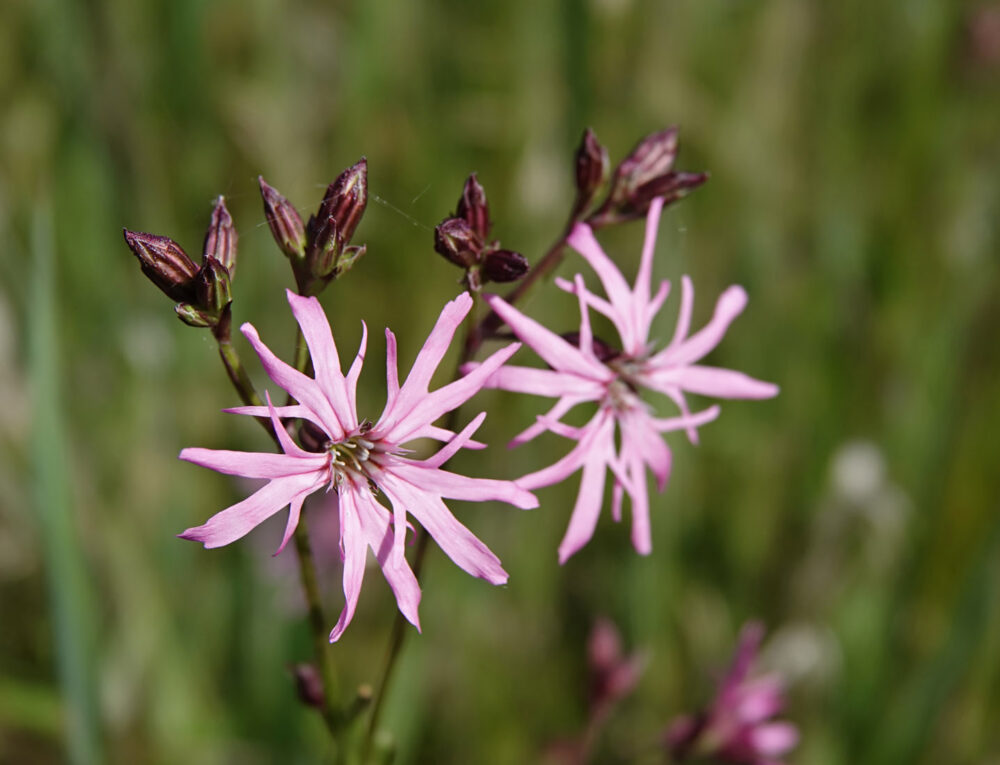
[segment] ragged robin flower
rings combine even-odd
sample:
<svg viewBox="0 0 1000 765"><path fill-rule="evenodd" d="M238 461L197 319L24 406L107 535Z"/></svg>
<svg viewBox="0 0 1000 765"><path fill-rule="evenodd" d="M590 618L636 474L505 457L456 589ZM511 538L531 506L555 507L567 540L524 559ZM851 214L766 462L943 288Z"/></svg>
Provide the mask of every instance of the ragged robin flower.
<svg viewBox="0 0 1000 765"><path fill-rule="evenodd" d="M431 392L429 383L473 301L465 292L446 305L402 385L398 378L395 336L386 329L388 402L376 423L359 419L356 409L356 388L366 351L367 329L346 377L342 371L337 349L326 316L317 300L288 293L288 300L311 353L316 378L310 377L277 358L248 323L241 328L271 379L298 402L282 406L241 406L229 412L270 418L283 453L255 453L192 448L183 449L180 458L228 474L269 481L253 495L179 535L213 548L231 543L286 506L291 507L279 553L294 533L305 499L316 491L337 492L345 606L329 640L337 641L353 617L361 589L368 547L373 551L405 617L419 629L418 606L422 592L405 556L405 540L411 515L460 568L495 585L507 582L507 576L498 558L451 513L444 498L474 501L500 500L524 509L538 506L533 495L509 481L471 478L441 469L459 449L483 447L471 438L486 416L482 413L457 435L433 424L439 417L465 403L518 348L516 342L492 354L476 372ZM446 443L434 456L421 460L411 457L406 444L425 437ZM296 419L310 423L309 450L292 440L282 421Z"/></svg>
<svg viewBox="0 0 1000 765"><path fill-rule="evenodd" d="M567 339L540 325L497 296L485 296L488 303L519 339L532 348L551 368L543 369L507 365L492 373L485 386L559 399L553 408L513 440L512 447L530 441L546 430L577 442L570 452L550 466L521 477L516 483L531 490L558 483L582 468L581 485L567 531L559 547L559 562L564 562L592 538L602 503L607 470L613 475L612 515L620 521L624 493L631 497L632 541L637 552L649 554L651 543L646 468L651 470L662 492L671 472L671 454L661 434L684 429L693 443L697 441L697 427L718 417L718 405L691 414L684 394L734 399L758 399L776 396L778 387L732 370L697 363L720 343L729 325L747 304L746 292L739 286L729 287L718 300L713 317L705 327L689 336L694 291L689 278L683 277L680 314L672 340L660 351L648 340L652 321L666 300L671 285L665 280L651 297L652 260L663 199L658 198L650 205L640 266L634 287L629 287L619 269L603 251L588 224L578 223L567 240L595 270L608 298L589 292L579 274L574 281L556 280L559 287L578 296L581 316L580 332ZM588 315L592 308L611 320L621 339L620 351L595 340ZM640 395L644 388L668 396L680 410L679 416L659 418ZM574 428L560 419L572 409L585 402L595 402L599 408L586 425ZM464 370L480 372L481 367L469 363Z"/></svg>

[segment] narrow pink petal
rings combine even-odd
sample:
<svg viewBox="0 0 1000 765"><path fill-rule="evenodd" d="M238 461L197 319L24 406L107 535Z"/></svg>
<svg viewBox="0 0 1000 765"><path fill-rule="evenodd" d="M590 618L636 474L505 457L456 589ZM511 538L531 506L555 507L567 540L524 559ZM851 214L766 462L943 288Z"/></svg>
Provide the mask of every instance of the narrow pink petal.
<svg viewBox="0 0 1000 765"><path fill-rule="evenodd" d="M509 391L551 397L564 396L568 394L583 396L590 400L596 400L602 396L605 388L603 383L574 374L547 369L509 365L504 365L491 374L484 383L484 388L497 388ZM479 363L471 363L462 366L462 374L468 374L478 367Z"/></svg>
<svg viewBox="0 0 1000 765"><path fill-rule="evenodd" d="M516 480L517 484L527 489L532 490L558 483L564 480L577 471L587 458L592 439L585 437L568 453L556 462L543 469L527 474ZM584 427L589 431L598 431L602 424L600 412Z"/></svg>
<svg viewBox="0 0 1000 765"><path fill-rule="evenodd" d="M387 387L387 398L386 411L390 410L394 404L399 392L399 385L397 359L397 342L394 334L387 328L385 332L387 348L386 355Z"/></svg>
<svg viewBox="0 0 1000 765"><path fill-rule="evenodd" d="M780 756L792 749L797 745L799 738L798 730L793 724L785 722L775 722L755 727L750 734L753 745L757 753L767 756Z"/></svg>
<svg viewBox="0 0 1000 765"><path fill-rule="evenodd" d="M589 312L585 301L584 294L585 289L582 276L578 273L574 278L574 282L578 299L581 318L578 347L583 354L594 361L598 361L593 350L593 335L589 317Z"/></svg>
<svg viewBox="0 0 1000 765"><path fill-rule="evenodd" d="M545 415L537 418L533 424L513 438L507 448L513 448L533 439L550 428L551 423L561 417L578 404L591 399L572 396L563 396Z"/></svg>
<svg viewBox="0 0 1000 765"><path fill-rule="evenodd" d="M252 325L245 323L240 329L258 355L265 370L272 380L285 390L301 404L311 410L322 424L323 428L333 440L338 440L344 437L344 429L325 394L316 380L305 375L279 359L263 343Z"/></svg>
<svg viewBox="0 0 1000 765"><path fill-rule="evenodd" d="M340 519L340 544L344 560L343 571L343 588L345 596L345 604L337 622L329 637L331 644L339 639L353 618L359 598L363 580L368 546L362 531L357 504L358 500L356 491L346 483L342 485L339 499Z"/></svg>
<svg viewBox="0 0 1000 765"><path fill-rule="evenodd" d="M282 540L274 555L275 556L279 555L283 550L292 536L298 524L302 507L307 495L301 494L290 502L289 514Z"/></svg>
<svg viewBox="0 0 1000 765"><path fill-rule="evenodd" d="M202 542L206 548L214 548L226 545L242 537L262 522L302 495L310 493L322 485L322 479L317 483L316 474L293 475L274 479L249 497L212 516L205 524L187 529L178 537Z"/></svg>
<svg viewBox="0 0 1000 765"><path fill-rule="evenodd" d="M362 527L369 546L373 549L387 581L394 594L399 609L406 619L420 631L418 609L421 598L421 589L409 565L404 558L401 565L397 565L392 554L394 535L389 529L390 517L385 508L375 500L371 493L361 491L356 498Z"/></svg>
<svg viewBox="0 0 1000 765"><path fill-rule="evenodd" d="M325 455L315 455L306 451L293 442L287 431L284 424L279 418L267 391L265 391L265 395L269 418L276 438L285 454L304 460L313 461L316 456L322 456L325 464ZM304 465L310 464L310 462L305 462Z"/></svg>
<svg viewBox="0 0 1000 765"><path fill-rule="evenodd" d="M487 412L482 412L471 421L461 432L430 458L416 463L425 468L438 468L454 456L470 439L485 419Z"/></svg>
<svg viewBox="0 0 1000 765"><path fill-rule="evenodd" d="M622 447L624 451L636 456L648 466L656 479L658 490L662 492L666 485L671 469L671 454L662 437L655 427L655 423L648 413L641 409L637 409L628 413L621 425Z"/></svg>
<svg viewBox="0 0 1000 765"><path fill-rule="evenodd" d="M676 347L686 339L689 332L693 309L693 302L694 296L693 285L688 275L683 275L682 279L681 304L678 316L678 320L673 337L663 354Z"/></svg>
<svg viewBox="0 0 1000 765"><path fill-rule="evenodd" d="M648 340L651 325L654 318L662 307L668 296L671 288L671 283L667 279L661 282L656 293L649 302L639 324L641 336Z"/></svg>
<svg viewBox="0 0 1000 765"><path fill-rule="evenodd" d="M301 329L309 349L315 372L316 381L330 403L345 432L352 432L358 425L353 401L349 395L346 381L342 372L339 356L328 320L318 300L314 297L302 297L288 290L287 295L291 309Z"/></svg>
<svg viewBox="0 0 1000 765"><path fill-rule="evenodd" d="M635 303L636 317L642 317L646 310L649 300L651 284L652 266L660 217L663 205L663 197L657 197L651 203L647 214L644 241L640 264L633 291Z"/></svg>
<svg viewBox="0 0 1000 765"><path fill-rule="evenodd" d="M430 425L426 425L413 432L408 438L409 441L426 438L447 443L456 435L453 431L443 428ZM463 447L472 450L478 450L485 449L487 445L484 443L473 439L468 441Z"/></svg>
<svg viewBox="0 0 1000 765"><path fill-rule="evenodd" d="M658 385L665 385L675 386L691 393L720 398L735 399L761 399L774 397L780 391L776 384L756 380L743 373L727 369L696 365L675 369L668 369L654 373L653 377Z"/></svg>
<svg viewBox="0 0 1000 765"><path fill-rule="evenodd" d="M346 387L348 399L350 406L350 412L356 427L357 425L356 403L357 397L357 384L364 361L367 347L368 334L367 325L362 320L362 330L363 330L358 352L349 370L346 380Z"/></svg>
<svg viewBox="0 0 1000 765"><path fill-rule="evenodd" d="M191 447L180 451L180 459L227 474L251 478L262 478L271 479L323 471L327 457L321 454L311 454L309 458L273 453L262 453L219 450Z"/></svg>
<svg viewBox="0 0 1000 765"><path fill-rule="evenodd" d="M353 400L348 392L348 386L340 367L340 356L337 352L337 345L330 330L330 323L317 299L313 297L306 298L287 290L289 304L308 346L319 387L325 394L345 431L349 433L358 426L358 419Z"/></svg>
<svg viewBox="0 0 1000 765"><path fill-rule="evenodd" d="M309 420L322 427L321 423L313 412L300 404L293 404L285 406L273 406L274 410L279 418L284 419L296 418ZM221 411L228 413L258 417L270 417L270 411L267 405L254 406L250 405L226 408Z"/></svg>
<svg viewBox="0 0 1000 765"><path fill-rule="evenodd" d="M619 322L620 318L618 312L613 308L609 302L591 292L584 287L582 293L573 282L570 282L560 277L556 277L555 282L556 286L569 293L581 295L588 306L596 310L607 318L613 323ZM620 337L623 331L628 331L624 328L618 327L616 323L616 330L619 331Z"/></svg>
<svg viewBox="0 0 1000 765"><path fill-rule="evenodd" d="M412 486L417 491L429 492L446 498L471 501L483 501L496 500L506 502L522 509L533 509L538 507L538 501L533 494L510 481L468 477L439 469L426 468L422 465L401 461L390 469L391 473Z"/></svg>
<svg viewBox="0 0 1000 765"><path fill-rule="evenodd" d="M662 364L674 366L690 364L701 359L717 346L721 341L733 320L743 311L747 303L747 296L743 288L735 285L730 287L722 294L717 302L712 318L706 326L684 341L675 346L669 347L653 358L651 362L658 365Z"/></svg>
<svg viewBox="0 0 1000 765"><path fill-rule="evenodd" d="M632 292L617 266L604 252L596 240L590 227L585 224L577 223L566 241L585 258L597 274L617 316L615 323L622 335L622 340L627 350L632 347L636 341L631 309L634 299Z"/></svg>
<svg viewBox="0 0 1000 765"><path fill-rule="evenodd" d="M562 565L592 538L602 505L607 463L613 448L613 431L610 421L603 427L596 430L590 441L591 445L583 468L580 487L568 528L558 548L558 559Z"/></svg>
<svg viewBox="0 0 1000 765"><path fill-rule="evenodd" d="M642 555L649 555L652 551L650 516L647 485L646 481L644 461L647 456L640 452L634 452L630 457L630 471L633 489L630 494L632 519L631 538L635 550ZM669 473L669 452L668 450L666 472Z"/></svg>
<svg viewBox="0 0 1000 765"><path fill-rule="evenodd" d="M393 417L405 416L427 393L431 379L451 343L455 332L471 308L473 299L464 292L445 306L414 362L412 368L393 403L392 410L386 409L379 421L384 421Z"/></svg>
<svg viewBox="0 0 1000 765"><path fill-rule="evenodd" d="M511 328L517 336L534 350L551 367L559 371L570 373L592 380L609 381L614 374L604 365L583 355L578 349L564 339L518 311L497 296L486 295L485 299L490 306Z"/></svg>
<svg viewBox="0 0 1000 765"><path fill-rule="evenodd" d="M688 415L669 418L652 418L653 425L657 431L661 433L698 427L716 419L721 411L721 407L714 405L700 412Z"/></svg>
<svg viewBox="0 0 1000 765"><path fill-rule="evenodd" d="M416 489L406 481L388 474L382 488L394 504L398 501L409 508L410 513L425 529L446 554L461 568L474 576L483 578L493 584L504 584L509 579L498 558L488 548L454 517L438 496Z"/></svg>

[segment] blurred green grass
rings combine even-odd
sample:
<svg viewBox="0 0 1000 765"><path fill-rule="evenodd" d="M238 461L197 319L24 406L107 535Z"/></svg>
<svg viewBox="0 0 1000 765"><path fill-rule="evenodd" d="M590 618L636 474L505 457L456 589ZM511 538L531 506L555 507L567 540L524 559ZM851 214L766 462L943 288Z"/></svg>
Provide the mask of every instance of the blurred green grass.
<svg viewBox="0 0 1000 765"><path fill-rule="evenodd" d="M498 590L464 576L436 550L427 562L421 636L412 635L387 716L405 762L534 762L549 741L576 733L585 718L584 640L593 618L605 613L653 657L641 686L609 728L600 761L655 760L656 734L672 715L702 703L743 619L760 615L772 628L773 661L796 677L789 715L804 731L796 763L985 763L1000 757L1000 608L998 602L1000 372L998 246L1000 211L1000 66L981 3L936 1L652 0L295 3L14 1L0 7L0 450L0 762L114 761L313 762L326 751L320 722L296 706L285 667L310 655L292 576L269 556L281 531L275 525L225 549L208 552L173 536L233 501L245 489L174 459L182 446L268 448L253 424L217 414L234 401L208 339L175 321L168 301L145 283L120 238L121 226L168 234L196 253L215 194L225 193L241 235L235 321L253 320L266 341L287 348L294 328L278 286L292 283L263 223L254 180L261 173L305 212L316 205L325 183L364 153L370 162L372 202L356 238L369 244L365 261L323 297L339 340L352 349L365 319L373 331L367 404L378 408L382 326L395 329L408 364L444 301L457 292L456 272L431 251L431 228L452 209L466 174L476 170L489 195L498 238L536 259L556 233L571 200L571 152L583 127L590 125L619 159L643 133L680 123L683 169L711 171L711 183L664 216L656 275L695 279L697 322L729 282L747 286L751 304L712 359L782 385L776 401L726 404L697 449L674 437L675 477L654 503L654 555L640 560L628 547L628 530L603 519L594 542L562 569L554 561L576 486L542 490L539 512L462 506L462 517L503 558L512 582ZM484 438L496 447L463 463L473 475L515 476L562 452L558 438L507 453L501 446L542 404L486 392ZM394 604L373 570L354 625L334 651L347 685L374 679ZM557 327L573 328L574 304L536 294L527 310ZM641 232L635 225L605 238L627 271L636 262ZM55 255L50 288L39 271L38 246L48 237ZM331 610L339 608L339 580L326 581ZM49 207L52 223L40 241L35 221ZM82 573L59 574L79 554Z"/></svg>

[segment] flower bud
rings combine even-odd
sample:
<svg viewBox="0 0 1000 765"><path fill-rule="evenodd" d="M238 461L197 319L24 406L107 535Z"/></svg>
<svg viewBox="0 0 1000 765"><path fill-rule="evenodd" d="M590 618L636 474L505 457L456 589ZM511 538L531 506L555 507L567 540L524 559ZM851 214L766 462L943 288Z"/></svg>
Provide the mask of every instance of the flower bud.
<svg viewBox="0 0 1000 765"><path fill-rule="evenodd" d="M489 252L484 256L481 270L485 281L489 281L499 283L517 281L529 270L529 263L525 257L519 253L511 250L500 249Z"/></svg>
<svg viewBox="0 0 1000 765"><path fill-rule="evenodd" d="M305 231L301 218L298 213L288 200L267 183L260 175L258 179L264 206L264 213L273 236L278 245L287 257L293 260L302 259L305 254L306 236Z"/></svg>
<svg viewBox="0 0 1000 765"><path fill-rule="evenodd" d="M435 228L435 239L434 250L454 264L464 268L468 268L476 264L482 248L482 243L479 237L468 222L461 218L447 218Z"/></svg>
<svg viewBox="0 0 1000 765"><path fill-rule="evenodd" d="M315 252L317 248L316 236L329 218L335 220L338 251L350 241L367 205L367 160L363 157L356 164L342 172L334 182L329 185L325 196L315 217L310 220L310 251Z"/></svg>
<svg viewBox="0 0 1000 765"><path fill-rule="evenodd" d="M220 195L217 199L212 212L210 223L205 236L203 248L203 261L213 258L226 268L231 279L235 273L238 237L234 227L232 218L225 204L224 197Z"/></svg>
<svg viewBox="0 0 1000 765"><path fill-rule="evenodd" d="M194 300L195 280L199 269L180 246L170 238L123 229L125 241L139 260L143 272L158 288L175 301L184 302Z"/></svg>
<svg viewBox="0 0 1000 765"><path fill-rule="evenodd" d="M228 270L215 258L207 257L197 275L196 284L197 304L203 310L217 316L232 301L231 282Z"/></svg>
<svg viewBox="0 0 1000 765"><path fill-rule="evenodd" d="M620 201L624 201L625 197L639 187L669 173L676 158L678 142L678 132L675 127L653 134L643 139L626 159L622 161L616 172L614 195L622 194Z"/></svg>
<svg viewBox="0 0 1000 765"><path fill-rule="evenodd" d="M478 181L475 172L468 177L456 210L456 217L463 219L480 238L485 241L488 235L491 225L488 204L484 189Z"/></svg>
<svg viewBox="0 0 1000 765"><path fill-rule="evenodd" d="M609 167L609 159L607 149L599 143L593 131L587 127L576 153L576 170L577 208L581 211L590 205L596 193L606 180Z"/></svg>

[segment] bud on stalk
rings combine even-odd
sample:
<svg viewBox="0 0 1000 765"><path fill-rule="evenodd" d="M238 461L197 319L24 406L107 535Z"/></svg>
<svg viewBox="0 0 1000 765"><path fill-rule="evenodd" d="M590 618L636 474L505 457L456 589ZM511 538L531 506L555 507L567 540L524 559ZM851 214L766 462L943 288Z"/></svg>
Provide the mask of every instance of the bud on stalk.
<svg viewBox="0 0 1000 765"><path fill-rule="evenodd" d="M456 265L465 268L469 268L477 263L482 247L482 241L468 222L461 218L448 218L435 228L435 237L434 250Z"/></svg>
<svg viewBox="0 0 1000 765"><path fill-rule="evenodd" d="M172 299L179 302L193 301L195 294L195 280L199 269L179 245L170 238L123 229L124 238L129 247L139 260L143 272L158 288Z"/></svg>
<svg viewBox="0 0 1000 765"><path fill-rule="evenodd" d="M526 258L519 253L511 250L502 249L489 252L484 256L481 271L485 281L500 283L516 281L522 277L528 270L529 264Z"/></svg>
<svg viewBox="0 0 1000 765"><path fill-rule="evenodd" d="M203 262L211 258L216 259L228 272L231 279L235 274L238 236L234 228L232 218L225 204L224 197L220 195L217 199L214 207L203 245Z"/></svg>
<svg viewBox="0 0 1000 765"><path fill-rule="evenodd" d="M304 228L301 218L295 208L275 189L265 182L262 176L258 176L258 181L264 205L264 213L273 236L279 247L287 257L293 260L302 259L305 255L306 237Z"/></svg>
<svg viewBox="0 0 1000 765"><path fill-rule="evenodd" d="M600 144L592 130L587 127L576 153L576 177L577 197L576 208L577 212L582 212L592 203L597 192L604 183L607 177L609 166L609 159L607 149Z"/></svg>
<svg viewBox="0 0 1000 765"><path fill-rule="evenodd" d="M469 176L464 186L461 198L458 203L455 217L463 219L480 238L485 242L491 226L488 204L484 189L478 181L477 177L474 173Z"/></svg>
<svg viewBox="0 0 1000 765"><path fill-rule="evenodd" d="M327 221L332 218L336 225L336 241L338 252L350 241L367 205L367 159L363 158L346 170L330 185L315 217L310 220L310 254L315 253L319 244L316 237Z"/></svg>

